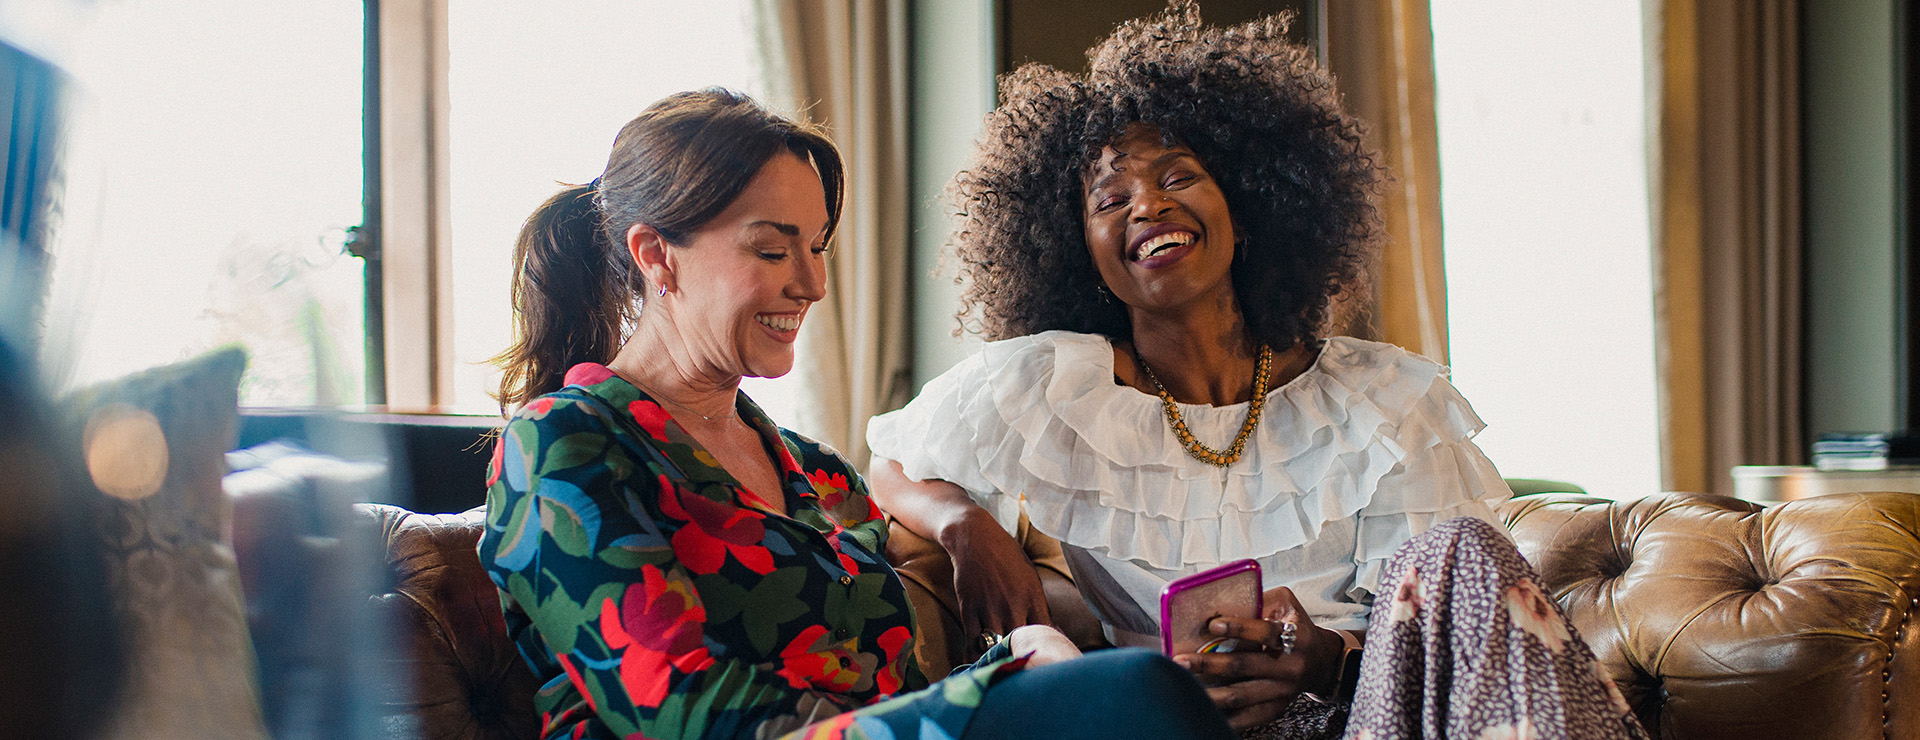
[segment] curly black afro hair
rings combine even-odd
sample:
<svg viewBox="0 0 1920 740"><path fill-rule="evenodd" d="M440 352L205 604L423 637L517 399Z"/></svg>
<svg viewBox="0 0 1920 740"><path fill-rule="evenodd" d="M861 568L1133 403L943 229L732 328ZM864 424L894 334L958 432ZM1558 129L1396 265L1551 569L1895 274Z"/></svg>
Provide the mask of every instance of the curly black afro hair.
<svg viewBox="0 0 1920 740"><path fill-rule="evenodd" d="M1191 147L1220 186L1243 242L1230 270L1249 339L1278 348L1317 339L1335 299L1364 290L1364 274L1382 230L1373 197L1384 172L1363 142L1363 126L1342 109L1331 78L1306 48L1285 39L1288 16L1273 16L1226 28L1204 27L1191 0L1175 0L1161 15L1126 23L1088 52L1092 65L1086 77L1074 76L1041 64L1028 64L1000 80L1000 106L990 114L970 166L947 189L958 208L954 245L964 273L962 325L995 340L1059 329L1130 339L1130 320L1123 304L1102 296L1100 278L1084 243L1083 175L1105 147L1134 122L1156 126L1164 139Z"/></svg>

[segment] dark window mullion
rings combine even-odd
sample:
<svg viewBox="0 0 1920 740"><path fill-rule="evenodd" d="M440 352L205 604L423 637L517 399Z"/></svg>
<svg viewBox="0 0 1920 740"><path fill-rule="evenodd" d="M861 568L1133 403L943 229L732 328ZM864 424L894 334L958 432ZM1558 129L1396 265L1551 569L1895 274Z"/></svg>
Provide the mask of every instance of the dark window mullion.
<svg viewBox="0 0 1920 740"><path fill-rule="evenodd" d="M384 404L387 398L384 323L383 241L381 103L380 0L364 0L363 142L363 223L357 236L365 270L365 297L364 301L366 402L370 404Z"/></svg>

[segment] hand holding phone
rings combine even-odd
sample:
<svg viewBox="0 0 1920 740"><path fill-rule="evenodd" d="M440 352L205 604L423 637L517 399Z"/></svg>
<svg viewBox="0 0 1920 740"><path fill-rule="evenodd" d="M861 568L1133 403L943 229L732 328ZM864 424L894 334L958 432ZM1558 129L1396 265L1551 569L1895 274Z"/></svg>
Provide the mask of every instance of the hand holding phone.
<svg viewBox="0 0 1920 740"><path fill-rule="evenodd" d="M1161 627L1164 652L1168 655L1192 653L1229 652L1239 647L1239 641L1214 636L1207 627L1215 617L1260 618L1263 598L1261 571L1257 562L1247 558L1171 581L1163 589L1161 595Z"/></svg>

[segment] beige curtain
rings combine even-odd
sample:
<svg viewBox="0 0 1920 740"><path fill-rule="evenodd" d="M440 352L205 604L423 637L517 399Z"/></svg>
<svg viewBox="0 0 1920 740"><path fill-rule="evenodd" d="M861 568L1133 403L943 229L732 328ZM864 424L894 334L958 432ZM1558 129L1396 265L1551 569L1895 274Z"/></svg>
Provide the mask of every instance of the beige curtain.
<svg viewBox="0 0 1920 740"><path fill-rule="evenodd" d="M802 380L799 416L793 426L817 434L863 469L869 456L864 433L869 417L904 404L910 391L910 341L906 302L908 252L906 150L906 9L904 0L758 0L757 8L774 103L826 125L847 162L846 203L830 258L828 296L811 309L798 347L795 372Z"/></svg>
<svg viewBox="0 0 1920 740"><path fill-rule="evenodd" d="M1801 227L1797 3L1792 0L1665 0L1649 18L1657 24L1658 63L1658 136L1651 176L1655 217L1657 344L1661 390L1663 484L1667 489L1731 493L1730 467L1745 464L1790 464L1803 460Z"/></svg>
<svg viewBox="0 0 1920 740"><path fill-rule="evenodd" d="M1345 331L1397 344L1444 363L1448 358L1445 273L1443 261L1431 25L1427 0L1335 0L1324 3L1327 64L1335 75L1349 111L1368 124L1370 143L1383 157L1392 175L1381 202L1387 237L1372 279L1374 299L1371 306L1351 307Z"/></svg>

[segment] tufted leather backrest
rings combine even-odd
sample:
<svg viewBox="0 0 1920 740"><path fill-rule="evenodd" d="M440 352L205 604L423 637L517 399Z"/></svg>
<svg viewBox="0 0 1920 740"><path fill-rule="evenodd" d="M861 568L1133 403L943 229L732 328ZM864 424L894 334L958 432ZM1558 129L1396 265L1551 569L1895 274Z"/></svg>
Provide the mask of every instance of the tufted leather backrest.
<svg viewBox="0 0 1920 740"><path fill-rule="evenodd" d="M1519 546L1657 738L1920 738L1920 635L1912 620L1920 590L1920 495L1875 493L1836 495L1762 507L1722 497L1670 493L1625 503L1566 495L1527 496L1509 502L1499 510ZM479 565L474 546L484 525L480 510L454 515L421 515L390 506L366 505L357 508L379 526L394 579L391 590L375 598L408 632L409 652L396 657L413 672L414 695L395 699L394 709L417 720L405 729L434 740L537 737L539 723L531 707L534 679L506 637L495 591ZM950 568L930 551L895 560L911 590L946 589L946 595L919 593L916 608L925 640L955 628L926 605L952 596ZM912 546L911 534L896 526L889 551ZM1067 588L1050 591L1056 602L1078 597Z"/></svg>
<svg viewBox="0 0 1920 740"><path fill-rule="evenodd" d="M1821 496L1766 508L1725 497L1673 493L1624 503L1566 495L1517 497L1500 510L1518 545L1656 738L1920 738L1920 638L1912 621L1920 596L1920 496L1898 492Z"/></svg>
<svg viewBox="0 0 1920 740"><path fill-rule="evenodd" d="M479 564L476 546L484 526L484 509L445 515L419 514L388 505L362 505L355 507L378 522L394 577L391 591L375 596L376 602L406 635L407 652L395 657L412 673L413 696L395 698L397 714L417 719L414 736L431 740L520 740L538 737L540 728L532 703L537 681L508 638L496 589Z"/></svg>

